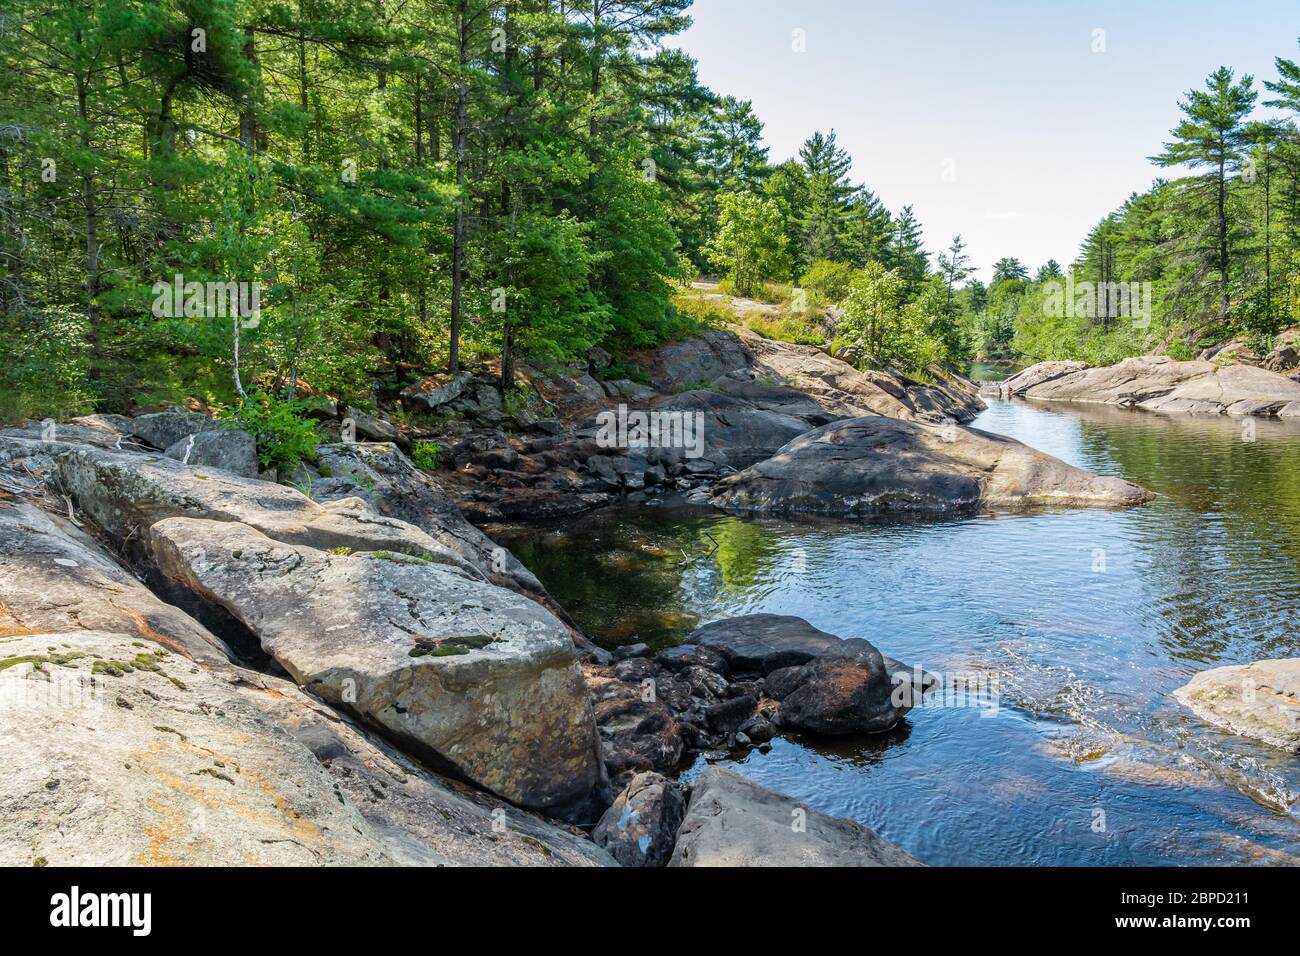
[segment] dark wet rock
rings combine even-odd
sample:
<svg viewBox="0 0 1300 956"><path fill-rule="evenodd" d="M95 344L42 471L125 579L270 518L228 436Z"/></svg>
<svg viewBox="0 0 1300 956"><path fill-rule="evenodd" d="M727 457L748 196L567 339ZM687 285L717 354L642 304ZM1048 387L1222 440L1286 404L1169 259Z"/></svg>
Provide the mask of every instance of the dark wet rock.
<svg viewBox="0 0 1300 956"><path fill-rule="evenodd" d="M866 640L841 638L818 629L802 618L787 615L753 614L720 620L702 626L688 636L686 646L696 646L719 655L735 670L768 673L779 669L807 663L816 657L831 654L838 656L851 656L855 653L869 654L874 649Z"/></svg>
<svg viewBox="0 0 1300 956"><path fill-rule="evenodd" d="M728 672L726 660L722 654L712 648L698 644L682 644L659 651L655 656L656 663L668 670L676 672L694 666L704 667L724 675Z"/></svg>
<svg viewBox="0 0 1300 956"><path fill-rule="evenodd" d="M985 507L1134 505L1155 497L1141 487L1121 479L1094 475L1007 437L950 423L940 426L876 416L839 421L799 436L770 458L717 483L712 500L716 506L733 510L859 515L914 511L937 512L970 512Z"/></svg>
<svg viewBox="0 0 1300 956"><path fill-rule="evenodd" d="M725 768L709 767L695 781L687 810L669 866L918 866L922 864L901 848L854 821L825 815L785 795L768 790Z"/></svg>
<svg viewBox="0 0 1300 956"><path fill-rule="evenodd" d="M614 664L613 673L622 681L639 681L654 677L656 673L656 668L653 662L644 658L632 658L622 660Z"/></svg>
<svg viewBox="0 0 1300 956"><path fill-rule="evenodd" d="M826 736L881 733L894 728L908 711L910 702L893 682L881 655L877 654L852 657L818 657L797 670L794 689L783 695L780 712L781 727L806 733Z"/></svg>
<svg viewBox="0 0 1300 956"><path fill-rule="evenodd" d="M700 417L690 419L701 423L702 433L697 433L702 440L698 449L662 448L657 459L672 471L689 460L706 462L715 467L741 469L770 456L789 441L809 429L809 422L792 415L761 409L744 399L714 391L690 391L653 402L652 410Z"/></svg>
<svg viewBox="0 0 1300 956"><path fill-rule="evenodd" d="M716 733L727 734L735 731L753 716L756 701L752 696L744 695L725 700L706 708L705 715L709 728Z"/></svg>
<svg viewBox="0 0 1300 956"><path fill-rule="evenodd" d="M777 701L782 701L802 684L805 676L804 665L799 665L780 667L770 672L766 677L764 683L764 691L766 695Z"/></svg>
<svg viewBox="0 0 1300 956"><path fill-rule="evenodd" d="M881 654L870 642L857 638L845 639L818 629L802 618L758 613L706 624L688 636L688 642L724 656L733 671L756 671L766 675L761 685L762 695L781 703L781 726L808 733L828 735L882 732L895 726L936 679ZM755 693L760 685L734 681L728 689L732 692Z"/></svg>
<svg viewBox="0 0 1300 956"><path fill-rule="evenodd" d="M708 701L712 701L725 696L729 687L728 681L715 671L702 667L688 667L678 674L679 679L685 681L690 688L692 696Z"/></svg>
<svg viewBox="0 0 1300 956"><path fill-rule="evenodd" d="M255 439L246 432L236 429L220 429L201 432L181 439L165 450L167 457L195 466L218 468L246 478L257 478L260 471L260 463Z"/></svg>
<svg viewBox="0 0 1300 956"><path fill-rule="evenodd" d="M645 772L635 775L601 819L592 834L592 842L608 851L622 866L655 867L665 866L672 855L677 833L686 813L687 795L686 788L657 773Z"/></svg>
<svg viewBox="0 0 1300 956"><path fill-rule="evenodd" d="M777 734L777 727L765 718L756 716L751 718L741 725L738 731L738 737L741 732L753 742L763 743L772 739Z"/></svg>
<svg viewBox="0 0 1300 956"><path fill-rule="evenodd" d="M649 646L644 643L635 643L617 647L612 653L614 661L621 661L636 658L641 658L649 656L650 652Z"/></svg>
<svg viewBox="0 0 1300 956"><path fill-rule="evenodd" d="M649 678L641 682L627 682L616 677L608 667L588 663L584 671L602 744L602 754L609 777L614 779L625 773L652 770L671 772L675 770L685 751L684 728L675 715L680 708L671 707L659 693L660 682Z"/></svg>

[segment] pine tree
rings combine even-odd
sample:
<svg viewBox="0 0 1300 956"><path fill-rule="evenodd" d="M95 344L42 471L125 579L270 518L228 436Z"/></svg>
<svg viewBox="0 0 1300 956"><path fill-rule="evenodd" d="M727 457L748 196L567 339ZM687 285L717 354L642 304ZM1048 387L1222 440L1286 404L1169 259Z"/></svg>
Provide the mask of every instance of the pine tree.
<svg viewBox="0 0 1300 956"><path fill-rule="evenodd" d="M1235 225L1231 220L1228 191L1230 177L1240 171L1246 143L1243 121L1253 108L1257 95L1253 89L1253 78L1248 74L1234 82L1233 70L1222 66L1207 78L1205 90L1190 90L1180 107L1185 117L1172 132L1173 138L1152 161L1163 167L1186 165L1208 171L1181 181L1182 192L1190 202L1193 215L1211 219L1210 241L1193 239L1192 255L1210 266L1218 275L1219 319L1229 322L1231 310L1231 269L1234 253Z"/></svg>

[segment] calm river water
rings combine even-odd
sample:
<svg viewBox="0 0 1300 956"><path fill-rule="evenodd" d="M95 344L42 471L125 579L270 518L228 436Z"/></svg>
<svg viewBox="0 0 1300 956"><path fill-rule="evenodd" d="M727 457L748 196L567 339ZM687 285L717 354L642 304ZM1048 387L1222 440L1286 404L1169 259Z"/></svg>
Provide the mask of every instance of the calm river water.
<svg viewBox="0 0 1300 956"><path fill-rule="evenodd" d="M1218 733L1182 708L1168 695L1203 667L1300 654L1300 426L1258 420L1252 442L1237 419L1160 416L1117 408L993 401L974 426L1014 437L1091 471L1130 478L1160 494L1155 503L1127 511L1077 510L889 522L757 520L664 505L603 511L556 527L494 529L586 629L607 647L642 640L663 646L681 640L697 623L757 611L798 615L839 636L868 638L887 654L950 677L981 676L1000 693L996 710L959 701L917 709L890 735L830 741L779 738L767 755L754 752L734 764L739 772L827 812L860 820L931 864L1119 864L1300 863L1300 757Z"/></svg>

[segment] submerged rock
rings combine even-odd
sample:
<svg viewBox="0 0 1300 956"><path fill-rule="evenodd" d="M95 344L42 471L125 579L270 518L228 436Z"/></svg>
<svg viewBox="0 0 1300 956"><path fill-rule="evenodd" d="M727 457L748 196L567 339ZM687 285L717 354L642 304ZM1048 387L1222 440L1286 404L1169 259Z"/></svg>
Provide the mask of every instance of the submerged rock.
<svg viewBox="0 0 1300 956"><path fill-rule="evenodd" d="M1138 407L1150 411L1173 413L1187 412L1246 416L1300 417L1300 383L1267 369L1240 364L1222 364L1211 361L1175 361L1168 356L1145 356L1130 358L1111 366L1081 369L1030 384L1015 391L1027 399L1092 402ZM1038 373L1034 365L1016 377L1030 382Z"/></svg>
<svg viewBox="0 0 1300 956"><path fill-rule="evenodd" d="M1174 692L1175 698L1208 722L1225 728L1235 734L1254 738L1300 755L1300 658L1257 661L1250 664L1214 668L1195 675L1188 684Z"/></svg>
<svg viewBox="0 0 1300 956"><path fill-rule="evenodd" d="M865 867L923 865L906 851L854 821L822 814L789 797L762 787L729 770L710 766L696 780L669 866L679 867L740 866L842 866Z"/></svg>
<svg viewBox="0 0 1300 956"><path fill-rule="evenodd" d="M570 819L590 820L607 799L593 715L572 642L562 624L536 602L447 566L388 552L333 553L278 542L243 524L174 517L155 524L148 532L154 560L163 575L236 616L300 685L334 705L351 709L438 766L518 804Z"/></svg>
<svg viewBox="0 0 1300 956"><path fill-rule="evenodd" d="M1137 485L1116 478L1096 476L1010 438L953 424L939 426L882 417L866 417L835 422L796 438L771 458L717 483L712 500L716 506L739 511L779 511L856 515L914 511L973 511L983 507L1022 507L1038 505L1131 505L1150 500L1154 495Z"/></svg>
<svg viewBox="0 0 1300 956"><path fill-rule="evenodd" d="M683 821L687 806L686 788L657 773L648 772L637 774L602 817L592 834L593 843L605 849L623 866L660 867L667 864L673 853L677 832Z"/></svg>

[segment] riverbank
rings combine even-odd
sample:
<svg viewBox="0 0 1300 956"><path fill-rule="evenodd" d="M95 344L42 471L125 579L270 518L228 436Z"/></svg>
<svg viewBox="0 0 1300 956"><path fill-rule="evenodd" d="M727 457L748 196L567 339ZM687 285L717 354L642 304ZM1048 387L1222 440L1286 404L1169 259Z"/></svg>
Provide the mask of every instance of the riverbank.
<svg viewBox="0 0 1300 956"><path fill-rule="evenodd" d="M401 449L429 439L407 425L343 407L323 427L388 441L326 443L310 466L282 476L259 471L246 437L191 412L98 417L0 434L11 545L6 555L7 679L26 691L53 674L104 692L119 677L117 744L156 751L166 710L186 705L149 696L158 674L176 687L215 676L205 707L232 714L248 708L222 695L222 682L261 687L243 721L295 730L327 776L294 747L269 754L217 753L213 767L194 765L187 740L232 732L200 723L178 733L183 746L108 803L134 809L124 826L144 829L145 807L173 800L210 805L217 795L158 791L182 771L234 787L245 781L224 769L259 762L257 776L311 780L248 837L276 844L293 819L308 818L317 836L266 862L292 862L303 851L324 862L537 862L535 840L551 862L664 864L678 831L692 834L693 783L705 764L759 761L795 749L888 747L932 717L919 692L952 674L1001 674L973 657L964 671L929 647L915 660L895 650L910 639L858 623L829 629L807 614L788 619L780 648L755 655L709 644L710 628L652 636L592 640L575 583L595 602L617 607L610 569L552 572L516 556L464 519L557 515L574 528L593 507L617 501L644 514L673 510L673 501L725 503L712 493L779 466L792 481L805 471L794 452L821 443L848 466L871 461L873 506L854 518L866 528L942 529L1012 510L1043 520L1077 513L1060 505L1137 505L1151 496L1106 467L1099 476L991 430L964 427L983 404L963 379L926 383L854 369L816 349L768 341L743 330L721 330L636 357L647 384L612 377L593 389L604 355L537 386L554 417L494 407L480 380L419 384L406 397L454 412L438 434L464 437L437 476L417 468ZM702 454L601 442L598 415L638 402L648 413L699 416ZM341 843L329 834L346 824L320 815L344 726L348 752L365 767L401 759L420 788L398 798L378 779L346 792L347 825L365 837ZM828 841L808 861L907 862L887 844L896 813L867 819L848 807L857 828L823 819ZM758 567L766 558L761 536L745 532L705 550L666 549L682 580L723 561ZM120 850L142 863L175 850L182 862L236 862L236 847L206 844L188 829L165 846L124 838ZM712 784L701 791L702 807L727 795L745 805L828 810L816 794L758 796L741 788ZM517 806L525 839L499 849L479 844L505 805ZM453 791L468 794L463 827L430 826L426 813ZM660 822L648 857L617 823L630 808ZM736 848L692 841L678 861L746 859L743 833ZM773 499L728 528L750 528L800 510ZM884 426L894 438L845 443L839 429ZM105 604L83 567L98 566L122 597ZM746 641L769 626L741 613L726 615ZM912 583L901 581L889 592L899 608L918 612ZM59 598L53 609L31 599L34 574ZM221 812L249 813L262 796L243 792ZM835 582L839 602L859 603L861 584ZM664 592L660 611L690 608L690 596ZM567 467L578 479L568 489L548 484ZM58 754L38 734L31 745L54 761ZM81 777L73 791L105 794ZM335 743L314 736L323 718ZM288 713L266 699L298 701ZM838 521L833 536L860 534ZM65 552L51 567L36 557ZM937 554L926 575L946 566Z"/></svg>
<svg viewBox="0 0 1300 956"><path fill-rule="evenodd" d="M995 717L973 700L914 710L896 731L866 739L777 738L767 752L739 751L725 757L758 782L813 802L821 811L861 820L931 865L1182 865L1295 863L1300 856L1300 764L1281 749L1230 732L1184 708L1172 695L1195 675L1222 665L1298 655L1293 625L1300 613L1299 501L1290 490L1300 464L1300 424L1260 419L1256 443L1242 442L1239 421L1220 416L1171 417L1097 405L1053 405L993 399L974 427L1018 437L1092 472L1130 477L1159 494L1155 502L1135 509L855 520L730 515L699 507L625 508L568 521L494 527L490 530L544 580L584 629L606 648L639 641L669 647L707 621L754 613L795 614L834 634L864 636L898 658L939 675L998 682L1001 704ZM711 763L701 755L682 771L687 781Z"/></svg>

